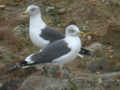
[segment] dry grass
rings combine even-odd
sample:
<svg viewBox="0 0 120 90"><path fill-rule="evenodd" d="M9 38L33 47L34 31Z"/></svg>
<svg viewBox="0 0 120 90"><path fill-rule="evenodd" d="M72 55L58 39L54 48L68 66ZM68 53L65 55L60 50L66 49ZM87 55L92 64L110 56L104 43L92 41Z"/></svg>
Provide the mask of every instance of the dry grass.
<svg viewBox="0 0 120 90"><path fill-rule="evenodd" d="M1 31L0 32L0 40L1 40L3 45L6 45L4 46L10 49L10 50L16 52L20 50L24 47L24 44L20 42L25 42L18 37L13 35L13 32L10 30L3 30Z"/></svg>

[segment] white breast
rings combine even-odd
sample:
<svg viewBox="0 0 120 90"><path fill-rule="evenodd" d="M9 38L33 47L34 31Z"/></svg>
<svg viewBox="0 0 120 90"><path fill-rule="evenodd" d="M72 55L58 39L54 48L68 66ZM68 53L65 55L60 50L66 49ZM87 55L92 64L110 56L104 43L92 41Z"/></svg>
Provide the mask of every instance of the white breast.
<svg viewBox="0 0 120 90"><path fill-rule="evenodd" d="M41 31L44 30L42 29L46 27L46 25L40 16L40 14L39 14L35 16L31 16L30 19L30 26L29 30L31 30L29 32L30 38L34 45L38 47L43 48L50 43L48 42L50 41L43 39L45 38L40 37Z"/></svg>
<svg viewBox="0 0 120 90"><path fill-rule="evenodd" d="M31 29L29 33L30 38L33 44L38 47L43 48L50 43L48 42L50 41L43 39L41 36L40 38L41 30L37 30L37 28L33 28L35 29Z"/></svg>
<svg viewBox="0 0 120 90"><path fill-rule="evenodd" d="M68 47L71 48L71 51L67 54L58 58L58 59L53 60L53 63L60 64L58 65L63 65L73 60L77 57L79 52L81 48L81 39L80 41L79 37L74 38L76 37L72 38L74 37L69 37L64 40L68 43Z"/></svg>
<svg viewBox="0 0 120 90"><path fill-rule="evenodd" d="M40 37L41 31L42 29L46 27L46 25L40 16L40 14L35 15L37 16L31 16L30 18L30 22L29 35L31 40L34 45L38 47L43 48L50 43L48 42L50 41L43 39L45 38Z"/></svg>
<svg viewBox="0 0 120 90"><path fill-rule="evenodd" d="M65 40L68 44L68 47L72 49L73 52L77 52L78 53L80 51L81 47L81 42L80 38L76 36L77 37L68 36L70 37L66 37Z"/></svg>

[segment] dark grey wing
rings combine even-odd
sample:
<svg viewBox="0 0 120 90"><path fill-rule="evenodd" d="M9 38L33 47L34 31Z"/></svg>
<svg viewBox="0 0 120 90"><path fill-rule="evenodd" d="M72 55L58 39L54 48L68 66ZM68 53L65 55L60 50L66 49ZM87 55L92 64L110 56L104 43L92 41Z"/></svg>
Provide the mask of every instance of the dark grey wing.
<svg viewBox="0 0 120 90"><path fill-rule="evenodd" d="M53 61L54 59L59 58L59 57L64 55L70 52L72 50L68 47L66 46L68 46L66 42L63 40L58 40L50 44L46 47L40 52L34 54L31 58L31 60L35 62L36 64L39 63L48 63Z"/></svg>
<svg viewBox="0 0 120 90"><path fill-rule="evenodd" d="M43 31L42 29L42 32L40 36L46 40L49 40L51 42L62 39L65 37L63 33L62 35L62 33L58 31L53 29L53 28L47 26L46 29L45 27Z"/></svg>

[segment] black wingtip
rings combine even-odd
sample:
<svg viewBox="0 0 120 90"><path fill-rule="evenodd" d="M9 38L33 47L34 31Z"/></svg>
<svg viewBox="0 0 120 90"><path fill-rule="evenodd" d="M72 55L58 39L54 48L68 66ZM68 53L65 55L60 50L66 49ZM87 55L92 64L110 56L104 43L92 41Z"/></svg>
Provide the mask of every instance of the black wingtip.
<svg viewBox="0 0 120 90"><path fill-rule="evenodd" d="M82 55L86 55L90 56L91 55L91 51L84 48L81 48L81 51L79 53Z"/></svg>
<svg viewBox="0 0 120 90"><path fill-rule="evenodd" d="M19 62L14 65L10 68L8 72L11 72L16 71L16 70L28 65L26 61L23 61Z"/></svg>

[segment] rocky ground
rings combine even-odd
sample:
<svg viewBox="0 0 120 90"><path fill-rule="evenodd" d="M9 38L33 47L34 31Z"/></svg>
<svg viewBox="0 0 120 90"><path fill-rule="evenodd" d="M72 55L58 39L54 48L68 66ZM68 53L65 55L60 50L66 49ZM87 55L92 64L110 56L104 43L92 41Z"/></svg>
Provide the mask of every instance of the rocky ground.
<svg viewBox="0 0 120 90"><path fill-rule="evenodd" d="M120 35L120 18L119 14L120 8L120 0L38 0L12 0L8 1L0 0L0 14L1 12L0 21L0 90L119 90L120 85L119 84L120 75L119 71L120 63ZM49 25L59 30L64 32L65 27L70 24L77 24L84 33L81 37L84 46L92 51L92 56L85 56L85 58L78 58L73 62L65 66L65 76L61 79L57 79L54 75L56 70L51 71L47 70L47 73L51 75L46 75L46 71L39 71L32 67L28 69L22 70L18 70L14 72L8 72L9 68L15 63L21 60L24 60L25 57L31 53L38 51L40 49L33 45L29 39L28 32L28 18L21 14L29 4L35 4L40 5L44 21Z"/></svg>

